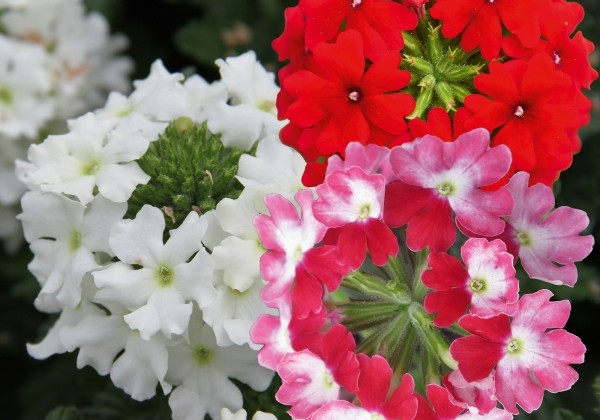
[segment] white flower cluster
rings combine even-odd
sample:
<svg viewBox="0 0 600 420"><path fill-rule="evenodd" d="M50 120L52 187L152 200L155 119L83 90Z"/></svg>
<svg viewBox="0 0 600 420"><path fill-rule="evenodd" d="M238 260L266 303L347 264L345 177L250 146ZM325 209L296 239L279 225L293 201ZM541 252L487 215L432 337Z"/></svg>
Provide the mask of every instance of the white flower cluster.
<svg viewBox="0 0 600 420"><path fill-rule="evenodd" d="M252 52L219 62L222 79L210 84L196 75L189 78L167 72L160 61L154 63L147 79L134 82L135 90L129 96L113 93L104 108L70 121L68 134L49 136L43 143L29 147L28 160L17 162L19 178L31 189L22 199L23 213L19 216L34 257L29 267L42 288L35 303L38 310L61 315L42 342L27 347L35 359L78 349L78 368L89 364L138 401L154 397L158 383L168 396L174 419L202 419L207 413L214 419L221 418L221 409L241 410L242 394L230 379L236 379L260 391L267 389L273 373L257 363L257 346L250 341L249 329L260 315L269 311L258 296L263 284L259 271L259 260L263 251L251 220L262 209L265 194L275 192L291 197L300 187L304 162L298 153L276 141L279 128L272 105L277 92L273 74L265 72ZM137 214L124 218L138 188L150 186L152 179L142 168L141 159L164 141L167 132L179 122L191 120L219 133L223 145L255 150L254 155L244 154L239 160L236 182L243 191L237 199L224 198L209 212L190 211L179 226L165 233L169 209L143 204ZM159 168L173 162L160 162Z"/></svg>
<svg viewBox="0 0 600 420"><path fill-rule="evenodd" d="M29 145L40 140L43 133L64 131L65 120L102 105L110 91L129 91L129 76L133 63L128 57L116 55L126 47L127 41L123 36L111 36L106 18L96 13L86 13L82 0L0 0L0 240L6 239L8 246L16 247L19 237L19 226L15 219L16 205L25 190L14 175L14 159L23 158Z"/></svg>

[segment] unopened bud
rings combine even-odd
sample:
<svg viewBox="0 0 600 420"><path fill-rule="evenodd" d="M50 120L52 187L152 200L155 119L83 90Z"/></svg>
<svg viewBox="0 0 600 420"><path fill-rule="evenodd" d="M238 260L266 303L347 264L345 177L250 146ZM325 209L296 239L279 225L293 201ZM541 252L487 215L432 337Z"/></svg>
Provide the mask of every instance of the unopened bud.
<svg viewBox="0 0 600 420"><path fill-rule="evenodd" d="M451 86L446 82L438 82L435 86L435 91L443 106L447 111L454 110L455 102L454 94Z"/></svg>
<svg viewBox="0 0 600 420"><path fill-rule="evenodd" d="M479 66L470 66L464 65L466 66L456 66L449 69L445 74L447 80L452 82L457 81L461 81L474 78L476 76L480 73L481 67Z"/></svg>
<svg viewBox="0 0 600 420"><path fill-rule="evenodd" d="M427 39L427 51L430 58L436 63L442 55L443 51L441 40L440 33L441 26L437 26L435 27L431 26L427 29L429 33Z"/></svg>
<svg viewBox="0 0 600 420"><path fill-rule="evenodd" d="M424 55L422 47L420 42L415 37L411 35L406 31L402 31L402 35L404 40L404 50L407 51L413 55L422 57Z"/></svg>
<svg viewBox="0 0 600 420"><path fill-rule="evenodd" d="M433 74L434 68L432 64L422 58L408 55L404 55L403 67L410 71L412 70L417 72L424 76L427 75Z"/></svg>
<svg viewBox="0 0 600 420"><path fill-rule="evenodd" d="M458 102L463 103L465 98L471 94L470 90L464 86L456 83L450 83L454 96L454 97Z"/></svg>

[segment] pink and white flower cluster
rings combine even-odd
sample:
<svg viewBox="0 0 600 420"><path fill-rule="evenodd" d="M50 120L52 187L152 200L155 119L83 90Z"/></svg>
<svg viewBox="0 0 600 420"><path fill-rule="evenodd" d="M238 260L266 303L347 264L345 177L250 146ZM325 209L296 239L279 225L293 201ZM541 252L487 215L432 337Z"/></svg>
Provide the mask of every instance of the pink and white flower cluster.
<svg viewBox="0 0 600 420"><path fill-rule="evenodd" d="M505 146L490 147L488 131L478 128L449 143L430 135L391 149L351 142L343 159L330 157L326 178L314 191L299 191L292 202L276 194L264 198L269 215L259 214L254 221L266 252L261 259L261 273L267 283L260 296L278 315L263 315L253 327L252 340L264 345L259 354L260 364L277 372L283 383L277 394L278 401L291 407L288 413L295 419L472 419L477 418L508 419L519 412L517 406L530 413L541 406L544 391L557 392L569 389L578 378L571 364L583 363L585 347L578 338L563 329L570 313L569 301L551 301L552 292L545 290L519 296L519 281L514 267L518 260L531 278L573 287L577 274L574 263L589 255L594 241L591 235L581 235L589 221L584 212L566 207L554 208L553 191L542 183L530 186L528 173L516 173L505 188L488 189L509 171L512 156ZM415 392L414 369L401 357L413 357L413 350L421 353L426 395ZM447 327L455 333L441 335L438 330ZM462 335L448 343L444 337L455 337L457 332ZM397 358L396 344L404 356ZM411 260L414 271L406 271Z"/></svg>

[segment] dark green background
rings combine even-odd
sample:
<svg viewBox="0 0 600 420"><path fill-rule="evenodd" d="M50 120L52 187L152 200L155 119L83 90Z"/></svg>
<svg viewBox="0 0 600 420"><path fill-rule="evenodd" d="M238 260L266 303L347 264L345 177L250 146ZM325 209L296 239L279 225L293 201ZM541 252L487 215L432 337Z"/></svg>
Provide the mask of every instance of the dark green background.
<svg viewBox="0 0 600 420"><path fill-rule="evenodd" d="M76 370L74 354L55 356L45 361L37 361L27 357L24 343L38 341L53 321L36 311L31 304L38 291L36 282L24 268L31 257L25 250L16 256L7 256L0 250L0 375L5 390L0 395L0 419L42 420L50 411L54 419L157 419L168 418L169 410L164 399L159 398L143 403L135 403L111 386L109 380L98 375L90 368ZM265 66L273 71L279 67L269 42L281 33L283 26L283 8L294 4L294 0L88 0L89 6L102 12L108 17L114 30L125 33L132 43L128 52L136 62L135 78L145 78L153 61L160 57L170 71L196 72L211 80L219 77L213 62L217 58L254 49ZM579 264L580 278L574 289L552 287L557 299L571 299L573 306L567 329L581 337L588 348L585 365L575 366L582 378L570 391L556 395L546 394L543 407L531 418L548 419L600 418L595 410L600 404L594 392L593 383L600 375L600 252L597 247L584 263ZM563 174L556 188L558 205L568 205L588 211L591 222L589 232L600 242L600 87L597 81L590 95L594 103L592 123L581 132L583 143L582 152L575 157L573 166ZM580 28L588 39L600 44L600 3L596 0L580 0L588 12ZM223 35L237 25L247 27L245 42L226 45ZM522 285L523 292L548 285L530 281ZM600 58L597 52L591 57L593 63L598 70Z"/></svg>

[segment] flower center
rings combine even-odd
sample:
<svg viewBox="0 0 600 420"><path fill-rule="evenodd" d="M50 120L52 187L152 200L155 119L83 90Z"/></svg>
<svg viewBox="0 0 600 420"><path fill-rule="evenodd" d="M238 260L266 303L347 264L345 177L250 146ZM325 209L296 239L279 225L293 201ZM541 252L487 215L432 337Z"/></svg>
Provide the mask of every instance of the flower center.
<svg viewBox="0 0 600 420"><path fill-rule="evenodd" d="M73 231L71 234L69 245L70 248L73 252L79 249L82 243L82 237L80 232L78 231Z"/></svg>
<svg viewBox="0 0 600 420"><path fill-rule="evenodd" d="M201 345L197 345L193 350L193 355L194 359L198 365L203 366L209 364L212 360L214 355L212 350Z"/></svg>
<svg viewBox="0 0 600 420"><path fill-rule="evenodd" d="M335 382L329 370L326 370L323 376L323 382L326 388L332 388L335 384Z"/></svg>
<svg viewBox="0 0 600 420"><path fill-rule="evenodd" d="M349 100L353 102L357 102L359 101L361 97L360 93L356 90L352 90L348 95Z"/></svg>
<svg viewBox="0 0 600 420"><path fill-rule="evenodd" d="M449 196L453 194L456 190L456 189L453 184L450 183L446 181L439 185L438 185L437 189L438 193L439 193L444 196Z"/></svg>
<svg viewBox="0 0 600 420"><path fill-rule="evenodd" d="M100 164L96 161L92 161L83 166L82 171L83 175L89 176L94 175L98 172L100 168Z"/></svg>
<svg viewBox="0 0 600 420"><path fill-rule="evenodd" d="M517 231L516 237L519 242L522 246L529 246L532 244L532 240L530 236L527 232L521 231Z"/></svg>
<svg viewBox="0 0 600 420"><path fill-rule="evenodd" d="M517 105L514 110L514 111L513 115L520 118L524 116L524 112L525 113L523 108L521 105Z"/></svg>
<svg viewBox="0 0 600 420"><path fill-rule="evenodd" d="M483 279L477 278L473 278L469 283L469 288L470 288L472 292L477 294L485 292L487 288L487 284L485 280Z"/></svg>
<svg viewBox="0 0 600 420"><path fill-rule="evenodd" d="M558 52L554 51L552 54L552 58L555 64L558 65L560 64L561 60L561 58Z"/></svg>
<svg viewBox="0 0 600 420"><path fill-rule="evenodd" d="M162 264L156 271L157 278L161 286L168 286L172 283L174 278L174 274L172 268L166 264Z"/></svg>
<svg viewBox="0 0 600 420"><path fill-rule="evenodd" d="M361 206L359 210L358 217L361 221L366 219L368 218L370 214L371 208L369 204L365 204Z"/></svg>
<svg viewBox="0 0 600 420"><path fill-rule="evenodd" d="M351 7L355 9L359 7L361 5L362 1L363 0L352 0L351 5Z"/></svg>
<svg viewBox="0 0 600 420"><path fill-rule="evenodd" d="M298 263L301 261L303 253L302 247L299 245L295 248L293 260L297 263Z"/></svg>
<svg viewBox="0 0 600 420"><path fill-rule="evenodd" d="M13 95L11 90L6 86L0 86L0 103L7 104L5 105L10 105L13 101Z"/></svg>
<svg viewBox="0 0 600 420"><path fill-rule="evenodd" d="M508 342L506 346L506 352L511 355L515 355L520 353L523 349L523 345L524 343L518 338L511 338Z"/></svg>

